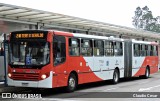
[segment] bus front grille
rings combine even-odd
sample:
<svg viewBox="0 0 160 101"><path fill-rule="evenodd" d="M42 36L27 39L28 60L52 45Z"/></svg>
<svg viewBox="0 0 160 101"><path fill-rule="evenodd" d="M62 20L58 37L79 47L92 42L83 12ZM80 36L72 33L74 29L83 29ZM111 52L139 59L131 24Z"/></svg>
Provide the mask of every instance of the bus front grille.
<svg viewBox="0 0 160 101"><path fill-rule="evenodd" d="M19 80L32 81L38 81L39 79L39 74L37 73L13 73L12 75L12 79L15 80Z"/></svg>

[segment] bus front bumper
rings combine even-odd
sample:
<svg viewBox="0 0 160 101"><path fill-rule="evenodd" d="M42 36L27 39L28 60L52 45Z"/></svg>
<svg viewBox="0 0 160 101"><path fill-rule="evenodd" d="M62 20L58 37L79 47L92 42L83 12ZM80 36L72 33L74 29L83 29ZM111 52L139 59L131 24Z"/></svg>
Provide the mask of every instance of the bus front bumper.
<svg viewBox="0 0 160 101"><path fill-rule="evenodd" d="M53 72L50 72L50 76L47 78L43 80L37 81L27 81L17 80L9 79L11 78L7 77L7 82L8 86L22 87L26 87L41 88L52 88L52 78Z"/></svg>

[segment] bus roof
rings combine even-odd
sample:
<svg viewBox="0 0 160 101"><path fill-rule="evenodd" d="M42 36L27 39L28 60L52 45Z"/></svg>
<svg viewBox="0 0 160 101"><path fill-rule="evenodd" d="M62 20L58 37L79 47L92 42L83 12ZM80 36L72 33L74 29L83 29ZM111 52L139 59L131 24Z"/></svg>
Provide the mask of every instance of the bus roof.
<svg viewBox="0 0 160 101"><path fill-rule="evenodd" d="M73 33L61 31L51 30L22 30L20 31L15 31L10 33L14 33L27 32L36 32L37 31L37 32L41 31L44 32L42 31L47 32L48 31L49 32L53 32L53 34L65 36L74 37L82 38L93 39L109 40L118 41L124 41L127 39L118 38L110 36L112 37L103 36L91 35L90 35L79 33ZM151 44L158 45L158 43L156 42L142 41L141 40L129 39L130 40L134 43L145 44Z"/></svg>
<svg viewBox="0 0 160 101"><path fill-rule="evenodd" d="M124 41L124 39L112 37L100 36L93 35L89 35L77 33L73 33L73 36L78 37L84 38L95 39L108 40L120 41Z"/></svg>
<svg viewBox="0 0 160 101"><path fill-rule="evenodd" d="M85 38L90 39L95 39L108 40L120 41L124 41L124 39L112 37L100 36L94 35L90 35L79 33L74 33L59 31L54 31L54 34L59 35L61 35L73 37Z"/></svg>

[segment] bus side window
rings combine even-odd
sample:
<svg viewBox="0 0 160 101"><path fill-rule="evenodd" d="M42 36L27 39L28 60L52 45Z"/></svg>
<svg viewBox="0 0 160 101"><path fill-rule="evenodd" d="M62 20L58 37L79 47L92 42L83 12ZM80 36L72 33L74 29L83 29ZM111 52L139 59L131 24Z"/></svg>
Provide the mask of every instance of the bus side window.
<svg viewBox="0 0 160 101"><path fill-rule="evenodd" d="M148 45L145 45L145 48L146 56L148 56L147 52L148 50Z"/></svg>
<svg viewBox="0 0 160 101"><path fill-rule="evenodd" d="M150 55L153 56L153 48L154 48L152 44L151 46Z"/></svg>
<svg viewBox="0 0 160 101"><path fill-rule="evenodd" d="M92 56L93 55L93 51L92 53L93 50L93 47L92 40L84 39L82 39L81 42L81 55L86 56Z"/></svg>
<svg viewBox="0 0 160 101"><path fill-rule="evenodd" d="M80 54L80 40L75 38L69 38L69 55L74 56L79 56Z"/></svg>
<svg viewBox="0 0 160 101"><path fill-rule="evenodd" d="M140 44L134 44L134 56L139 57L140 55Z"/></svg>
<svg viewBox="0 0 160 101"><path fill-rule="evenodd" d="M105 41L105 55L108 56L113 56L114 55L114 51L112 50L114 50L113 46L113 42L111 41Z"/></svg>
<svg viewBox="0 0 160 101"><path fill-rule="evenodd" d="M122 56L123 54L123 49L122 42L115 42L114 47L114 52L115 56Z"/></svg>
<svg viewBox="0 0 160 101"><path fill-rule="evenodd" d="M103 56L104 54L104 42L99 40L94 40L94 56Z"/></svg>
<svg viewBox="0 0 160 101"><path fill-rule="evenodd" d="M146 45L142 44L141 47L141 56L146 56Z"/></svg>
<svg viewBox="0 0 160 101"><path fill-rule="evenodd" d="M64 36L60 36L56 35L55 37L54 35L53 42L53 62L55 66L64 62L65 62L66 58L66 44L65 37Z"/></svg>
<svg viewBox="0 0 160 101"><path fill-rule="evenodd" d="M151 56L151 45L148 45L147 54L147 56Z"/></svg>
<svg viewBox="0 0 160 101"><path fill-rule="evenodd" d="M158 47L154 45L153 46L153 56L157 56L158 54Z"/></svg>

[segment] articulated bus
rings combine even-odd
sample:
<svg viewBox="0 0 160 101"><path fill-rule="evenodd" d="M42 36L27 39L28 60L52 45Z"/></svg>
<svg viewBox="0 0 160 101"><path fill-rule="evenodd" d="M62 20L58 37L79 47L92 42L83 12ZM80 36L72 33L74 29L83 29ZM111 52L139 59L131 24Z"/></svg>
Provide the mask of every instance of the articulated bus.
<svg viewBox="0 0 160 101"><path fill-rule="evenodd" d="M19 31L11 32L9 42L9 57L8 74L7 78L9 86L24 87L48 88L65 87L70 93L76 89L77 85L92 82L107 80L112 80L114 84L118 83L120 78L139 77L141 76L147 78L153 73L158 72L158 43L154 42L141 41L137 41L133 39L124 39L112 37L99 36L65 32L46 30L27 30L23 31Z"/></svg>

